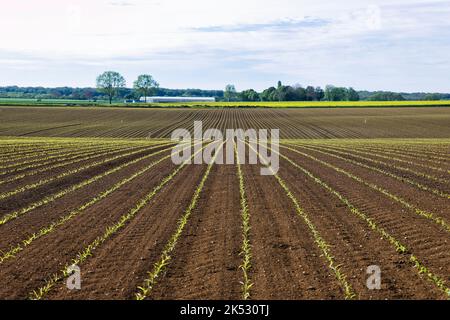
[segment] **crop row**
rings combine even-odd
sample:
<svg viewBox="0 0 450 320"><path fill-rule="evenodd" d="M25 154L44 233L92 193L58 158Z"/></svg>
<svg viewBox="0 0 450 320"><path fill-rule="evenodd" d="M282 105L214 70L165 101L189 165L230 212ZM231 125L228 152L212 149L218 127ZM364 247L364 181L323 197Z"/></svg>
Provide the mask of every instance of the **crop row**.
<svg viewBox="0 0 450 320"><path fill-rule="evenodd" d="M363 149L363 150L355 148L352 148L351 152L355 152L361 154L369 156L373 156L381 158L392 161L401 162L407 164L411 166L416 166L441 172L449 174L450 170L446 170L439 167L432 166L428 164L423 164L416 161L411 161L399 158L398 157L388 156L379 153L383 153L383 151L376 149ZM349 152L348 148L339 146L339 149L344 151ZM414 159L416 160L419 158L417 157ZM337 148L336 145L335 148Z"/></svg>
<svg viewBox="0 0 450 320"><path fill-rule="evenodd" d="M167 149L161 150L152 154L143 156L120 165L100 174L57 192L29 205L28 206L5 215L0 219L0 226L27 213L35 209L52 202L70 193L82 188L95 182L103 178L124 168L136 163L154 156L155 155L173 149L168 147Z"/></svg>
<svg viewBox="0 0 450 320"><path fill-rule="evenodd" d="M330 245L325 241L313 223L310 219L308 215L300 205L299 202L295 196L290 190L286 183L279 175L275 173L271 167L270 168L274 176L284 191L286 195L292 202L295 208L297 214L303 221L308 228L315 242L319 249L322 253L323 257L327 260L329 269L332 271L343 290L345 299L354 299L356 296L352 287L348 282L345 274L341 270L341 266L336 264L335 260L330 249ZM249 145L249 147L258 153L253 147Z"/></svg>
<svg viewBox="0 0 450 320"><path fill-rule="evenodd" d="M398 252L402 254L408 254L410 263L415 267L419 275L425 275L429 281L430 281L437 287L446 294L450 294L450 290L446 285L445 280L432 273L429 268L424 265L408 248L393 236L387 232L384 228L378 225L373 219L369 217L363 212L357 208L345 197L309 171L302 167L286 156L279 153L282 158L295 167L331 194L337 198L346 206L349 211L367 224L369 228L377 232L381 237L381 239L386 239L396 250Z"/></svg>
<svg viewBox="0 0 450 320"><path fill-rule="evenodd" d="M83 148L86 150L98 148L103 149L116 149L122 146L105 145L83 144L84 145L62 146L58 146L47 148L36 148L31 151L24 151L23 149L19 149L20 151L9 154L4 154L0 159L0 163L12 162L16 162L21 161L32 158L36 158L41 156L62 155L71 152L79 150Z"/></svg>
<svg viewBox="0 0 450 320"><path fill-rule="evenodd" d="M168 175L162 179L160 183L148 194L136 203L136 205L125 214L120 217L117 222L105 228L104 233L93 241L83 249L72 259L70 263L67 263L63 269L49 277L44 285L35 290L30 293L30 299L35 300L40 300L60 281L61 281L70 275L68 269L72 265L79 265L86 261L89 257L93 255L93 252L97 249L111 237L119 231L131 220L158 194L160 190L174 178L187 164L186 162L179 166ZM199 152L203 151L203 148L192 155L191 159Z"/></svg>
<svg viewBox="0 0 450 320"><path fill-rule="evenodd" d="M383 169L371 166L365 164L348 158L342 157L332 153L323 150L329 150L326 148L322 149L319 147L308 147L302 145L303 148L324 154L344 161L382 174L390 177L402 182L407 183L421 190L429 192L446 199L450 199L450 194L447 193L441 190L429 187L409 178L404 177L396 175Z"/></svg>
<svg viewBox="0 0 450 320"><path fill-rule="evenodd" d="M251 262L252 256L251 252L250 235L250 214L248 209L247 198L245 188L244 176L243 175L239 158L237 151L236 144L235 145L235 155L237 166L237 173L239 181L240 199L241 212L242 220L242 239L241 254L243 257L242 265L240 267L243 273L242 290L242 297L245 301L250 298L250 291L252 284L249 277L249 273L251 268Z"/></svg>
<svg viewBox="0 0 450 320"><path fill-rule="evenodd" d="M36 147L30 150L19 148L13 151L9 151L1 150L0 157L0 163L16 161L22 160L39 156L41 155L58 153L71 150L75 148L70 148L59 146L61 147L56 147L44 148Z"/></svg>
<svg viewBox="0 0 450 320"><path fill-rule="evenodd" d="M78 143L53 143L31 142L27 143L19 142L16 140L10 140L10 143L6 144L4 143L0 143L0 151L2 155L11 155L16 153L35 152L42 150L47 150L57 148L66 148L75 147L81 145Z"/></svg>
<svg viewBox="0 0 450 320"><path fill-rule="evenodd" d="M102 150L98 150L95 152L87 153L85 157L80 158L76 157L74 160L70 160L56 163L57 164L47 166L43 168L30 171L20 174L4 179L0 180L0 185L3 184L13 182L20 179L49 171L55 169L85 161L92 160L100 157L107 156L122 152L126 152L135 149L132 147L130 148L125 148L109 150L102 152Z"/></svg>
<svg viewBox="0 0 450 320"><path fill-rule="evenodd" d="M416 160L436 164L440 166L448 165L447 161L450 161L450 159L445 161L441 160L433 160L427 155L422 155L420 149L414 154L405 153L404 151L400 151L391 149L385 147L381 148L373 145L368 146L358 146L355 148L366 151L374 152L391 155L393 154L397 157L401 157L403 158L415 160L411 162L410 164L418 165L416 162ZM442 167L430 167L428 168L433 168L433 170L441 171L445 171L449 174L449 171L441 168ZM396 158L392 157L392 159L400 159ZM426 164L425 167L429 167Z"/></svg>
<svg viewBox="0 0 450 320"><path fill-rule="evenodd" d="M42 228L17 244L12 246L10 250L6 252L2 252L0 258L0 264L9 259L13 258L21 251L38 239L49 234L83 212L90 207L104 199L123 186L138 177L142 175L149 170L170 157L170 155L167 155L153 162L149 165L130 176L118 182L108 189L100 193L68 214L60 217L59 219Z"/></svg>
<svg viewBox="0 0 450 320"><path fill-rule="evenodd" d="M334 146L332 147L327 147L326 149L330 151L336 152L336 153L352 157L364 160L369 162L388 167L392 168L396 170L407 172L417 176L445 184L450 184L450 180L440 178L417 171L410 168L404 167L399 166L381 161L361 156L345 151L338 151L343 149ZM324 148L322 147L316 147L319 148Z"/></svg>
<svg viewBox="0 0 450 320"><path fill-rule="evenodd" d="M6 148L0 144L0 162L15 160L21 157L29 157L33 154L56 151L73 150L78 150L81 148L95 148L106 149L111 148L111 149L124 147L137 146L147 146L164 142L168 142L163 140L139 141L132 140L127 143L120 140L108 142L104 142L93 139L95 141L81 141L73 142L44 144L45 143L39 142L34 143L26 147L19 143L14 144L10 147Z"/></svg>
<svg viewBox="0 0 450 320"><path fill-rule="evenodd" d="M390 150L403 151L405 146L408 145L412 146L411 152L418 153L423 152L424 147L430 147L433 151L437 148L447 148L450 144L450 139L419 139L421 138L413 139L407 138L403 139L399 138L391 139L393 138L369 138L371 139L363 138L356 139L350 138L339 138L325 139L313 139L305 141L305 139L282 139L280 143L303 143L308 142L309 145L334 146L344 146L358 148L363 148L368 146L375 147L390 151Z"/></svg>
<svg viewBox="0 0 450 320"><path fill-rule="evenodd" d="M159 145L143 150L139 150L117 155L113 157L94 162L87 165L78 167L78 168L67 171L55 176L48 178L42 179L37 182L23 186L14 190L10 191L0 194L0 200L2 200L26 191L28 191L49 183L66 177L75 174L104 164L118 159L123 158L137 154L146 151L150 151L160 147L169 145L170 143Z"/></svg>
<svg viewBox="0 0 450 320"><path fill-rule="evenodd" d="M433 159L442 162L442 161L446 162L450 161L450 157L445 157L446 153L435 150L435 148L426 149L422 147L415 147L411 148L404 146L393 146L387 145L389 146L382 146L388 151L394 153L401 154L405 154L413 157L417 156L426 157L426 160L431 161L428 159Z"/></svg>
<svg viewBox="0 0 450 320"><path fill-rule="evenodd" d="M401 205L406 208L412 211L416 214L427 219L444 228L448 232L450 232L450 226L447 221L443 218L435 215L434 213L418 208L412 204L411 204L399 196L396 195L373 183L368 182L361 178L341 168L335 166L331 164L317 158L311 155L307 154L295 149L289 147L283 146L283 148L287 149L317 162L338 172L343 174L352 179L382 194L393 200Z"/></svg>
<svg viewBox="0 0 450 320"><path fill-rule="evenodd" d="M45 157L41 158L33 159L29 159L21 162L17 162L10 164L0 165L0 169L7 169L15 167L17 167L37 162L44 160L57 159L61 157L68 156L82 152L87 152L93 150L95 150L99 148L98 146L91 146L89 147L84 147L78 148L75 150L69 150L66 154L66 150L53 153L49 154L45 154Z"/></svg>
<svg viewBox="0 0 450 320"><path fill-rule="evenodd" d="M44 162L31 163L19 168L13 168L6 171L0 172L0 175L15 174L26 170L33 169L56 163L61 163L59 162L71 160L88 155L95 155L97 152L105 150L111 150L108 148L103 149L98 147L97 149L85 151L85 150L75 152L70 156L67 155L58 157L54 159L39 159ZM124 150L130 150L136 147L131 147Z"/></svg>
<svg viewBox="0 0 450 320"><path fill-rule="evenodd" d="M157 281L158 276L160 275L169 263L171 259L171 254L175 248L177 243L192 212L195 208L211 171L213 165L218 153L216 153L207 168L203 176L194 193L189 205L178 222L177 228L165 246L158 261L154 265L153 269L148 274L142 285L137 288L136 300L144 300L150 293Z"/></svg>
<svg viewBox="0 0 450 320"><path fill-rule="evenodd" d="M60 146L93 145L130 145L134 144L143 145L141 144L147 145L153 143L160 143L165 139L131 139L109 138L103 138L87 137L89 138L75 137L62 138L52 137L27 137L21 138L17 137L11 138L10 137L6 138L0 137L0 148L9 147L14 147L19 146L19 147L48 146Z"/></svg>

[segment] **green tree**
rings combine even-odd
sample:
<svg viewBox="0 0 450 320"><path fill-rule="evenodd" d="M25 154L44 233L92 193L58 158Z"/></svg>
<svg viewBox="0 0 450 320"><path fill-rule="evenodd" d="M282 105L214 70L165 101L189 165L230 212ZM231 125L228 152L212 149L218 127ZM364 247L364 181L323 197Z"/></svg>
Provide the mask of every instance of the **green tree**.
<svg viewBox="0 0 450 320"><path fill-rule="evenodd" d="M298 100L298 95L296 89L295 89L291 86L283 86L283 85L277 89L276 94L277 92L277 97L276 97L278 101L293 101Z"/></svg>
<svg viewBox="0 0 450 320"><path fill-rule="evenodd" d="M259 94L253 89L249 89L241 92L241 99L244 101L259 101L260 99Z"/></svg>
<svg viewBox="0 0 450 320"><path fill-rule="evenodd" d="M425 100L432 101L440 100L442 99L442 95L438 93L429 93L425 95L423 99Z"/></svg>
<svg viewBox="0 0 450 320"><path fill-rule="evenodd" d="M271 87L269 88L264 90L261 94L261 100L263 101L276 101L278 100L277 95L277 90L275 87ZM276 99L274 100L273 99L276 97Z"/></svg>
<svg viewBox="0 0 450 320"><path fill-rule="evenodd" d="M120 73L112 71L107 71L97 77L96 82L98 90L108 96L110 105L112 103L112 99L117 95L120 88L124 88L126 84L124 77Z"/></svg>
<svg viewBox="0 0 450 320"><path fill-rule="evenodd" d="M367 98L367 100L372 101L404 101L405 99L401 94L392 92L377 92Z"/></svg>
<svg viewBox="0 0 450 320"><path fill-rule="evenodd" d="M151 75L143 74L145 75L139 75L137 80L134 83L134 88L139 94L140 95L144 96L145 102L147 102L147 97L156 90L159 86L158 82L155 81Z"/></svg>
<svg viewBox="0 0 450 320"><path fill-rule="evenodd" d="M278 81L277 86L277 87L279 90L282 86L282 82L280 81Z"/></svg>
<svg viewBox="0 0 450 320"><path fill-rule="evenodd" d="M306 100L308 101L312 101L316 100L316 92L314 87L310 86L309 85L306 89Z"/></svg>
<svg viewBox="0 0 450 320"><path fill-rule="evenodd" d="M348 94L348 89L346 88L340 87L336 87L331 85L327 85L325 91L325 99L329 101L343 101L347 100Z"/></svg>
<svg viewBox="0 0 450 320"><path fill-rule="evenodd" d="M354 89L350 87L347 91L347 100L350 101L359 101L360 99L358 92L354 90Z"/></svg>
<svg viewBox="0 0 450 320"><path fill-rule="evenodd" d="M321 87L316 87L315 89L315 93L316 99L317 101L321 101L324 97L325 96L324 91Z"/></svg>
<svg viewBox="0 0 450 320"><path fill-rule="evenodd" d="M303 88L300 84L296 84L293 89L295 94L294 100L299 101L304 101L306 100L306 96L307 92L305 88Z"/></svg>
<svg viewBox="0 0 450 320"><path fill-rule="evenodd" d="M331 85L327 85L325 88L324 96L325 100L330 101L334 101L334 89L335 87Z"/></svg>
<svg viewBox="0 0 450 320"><path fill-rule="evenodd" d="M224 97L228 102L233 100L236 96L236 89L234 85L230 84L228 84L225 88Z"/></svg>

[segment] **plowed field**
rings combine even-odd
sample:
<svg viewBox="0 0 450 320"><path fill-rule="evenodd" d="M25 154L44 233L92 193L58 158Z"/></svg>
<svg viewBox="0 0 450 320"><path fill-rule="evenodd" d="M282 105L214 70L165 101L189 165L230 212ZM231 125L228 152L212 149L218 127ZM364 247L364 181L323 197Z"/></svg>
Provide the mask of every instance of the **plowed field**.
<svg viewBox="0 0 450 320"><path fill-rule="evenodd" d="M375 108L309 109L263 109L255 108L229 109L149 109L52 107L0 107L0 136L43 137L95 137L118 138L169 138L175 128L192 128L195 120L202 120L204 129L217 128L225 132L225 128L261 128L266 129L277 128L281 129L281 137L288 139L371 138L450 138L450 107L396 108Z"/></svg>
<svg viewBox="0 0 450 320"><path fill-rule="evenodd" d="M450 290L450 109L288 110L166 110L2 108L0 114L0 199L0 299L447 299ZM205 128L279 128L283 139L280 146L280 169L275 176L260 176L260 166L245 163L227 164L173 164L170 156L174 143L167 139L176 127L192 128L194 120L203 120ZM80 267L82 288L69 291L67 267L73 264ZM374 265L381 269L381 289L369 289L367 268Z"/></svg>

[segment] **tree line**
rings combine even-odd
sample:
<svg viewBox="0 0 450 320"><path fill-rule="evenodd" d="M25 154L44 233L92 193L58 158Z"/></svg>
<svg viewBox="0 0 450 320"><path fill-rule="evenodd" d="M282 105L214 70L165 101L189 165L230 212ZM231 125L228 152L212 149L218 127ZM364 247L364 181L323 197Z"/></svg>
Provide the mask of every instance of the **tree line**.
<svg viewBox="0 0 450 320"><path fill-rule="evenodd" d="M61 87L52 88L38 87L28 87L9 86L5 87L0 87L0 98L31 99L53 99L76 100L98 101L103 100L108 100L108 96L96 88L83 88ZM213 97L219 99L223 98L224 90L218 90L186 89L172 89L159 87L154 90L154 95L161 96L166 96ZM139 99L139 96L133 88L120 88L115 99L126 100L130 100Z"/></svg>
<svg viewBox="0 0 450 320"><path fill-rule="evenodd" d="M254 89L245 90L242 92L238 93L234 85L229 84L225 88L223 95L223 99L216 97L217 100L234 101L320 101L324 100L329 101L360 101L359 93L352 88L337 87L329 85L323 90L322 88L309 86L305 88L299 85L293 86L285 86L278 80L277 88L271 87L258 94ZM120 73L112 71L107 71L97 77L97 89L107 95L110 105L114 99L119 93L120 89L125 87L126 83L125 79ZM145 74L139 76L133 84L133 88L140 97L144 97L144 103L149 95L154 95L159 87L159 83L155 81L151 75Z"/></svg>
<svg viewBox="0 0 450 320"><path fill-rule="evenodd" d="M245 90L240 93L233 92L233 86L228 85L225 89L225 99L232 101L233 99L243 101L324 101L356 101L360 100L358 92L352 88L336 87L329 84L324 90L320 87L307 86L306 88L299 85L291 86L285 86L279 81L276 87L270 87L259 93L252 89Z"/></svg>
<svg viewBox="0 0 450 320"><path fill-rule="evenodd" d="M227 85L224 90L178 89L161 88L158 83L151 75L145 74L139 76L133 83L132 89L127 87L125 79L120 73L113 71L106 71L96 78L96 88L81 88L61 87L55 88L33 87L20 87L16 86L0 87L0 98L33 99L53 99L86 100L94 101L101 100L107 100L111 103L116 99L133 100L138 100L142 97L155 96L179 96L202 97L213 97L218 101L355 101L362 100L385 101L418 100L439 100L450 99L450 94L432 93L401 93L381 91L374 92L366 91L357 91L352 88L338 87L329 85L324 88L311 86L302 87L301 85L283 85L280 80L276 86L272 86L260 92L253 89L248 89L238 93L235 86L231 84Z"/></svg>

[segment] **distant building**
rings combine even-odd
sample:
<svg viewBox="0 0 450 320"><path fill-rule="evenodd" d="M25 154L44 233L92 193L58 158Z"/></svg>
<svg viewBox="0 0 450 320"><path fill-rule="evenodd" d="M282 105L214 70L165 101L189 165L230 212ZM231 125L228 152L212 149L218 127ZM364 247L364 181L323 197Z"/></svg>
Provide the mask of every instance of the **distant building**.
<svg viewBox="0 0 450 320"><path fill-rule="evenodd" d="M175 97L157 96L153 96L151 97L146 97L148 98L142 97L140 98L140 102L156 103L185 102L215 102L215 98L213 97Z"/></svg>

